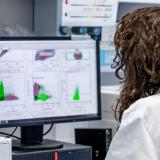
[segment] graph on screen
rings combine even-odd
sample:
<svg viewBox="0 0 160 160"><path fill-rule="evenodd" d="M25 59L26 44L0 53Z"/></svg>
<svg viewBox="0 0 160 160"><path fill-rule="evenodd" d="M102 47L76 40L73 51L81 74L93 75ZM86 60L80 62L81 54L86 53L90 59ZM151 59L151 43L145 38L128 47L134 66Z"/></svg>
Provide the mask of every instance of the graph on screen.
<svg viewBox="0 0 160 160"><path fill-rule="evenodd" d="M23 44L18 50L16 45L13 45L12 48L7 48L0 49L0 108L1 106L0 114L3 115L0 119L21 119L34 118L49 117L69 116L76 115L82 115L88 113L97 113L96 94L96 72L95 74L96 66L96 52L95 43L89 42L90 47L83 42L82 47L78 41L74 42L76 45L65 46L65 44L58 46L41 47L41 45L36 46L29 48L25 48L26 44Z"/></svg>
<svg viewBox="0 0 160 160"><path fill-rule="evenodd" d="M12 62L19 61L23 61L24 57L23 56L25 55L21 54L23 51L24 50L13 50L1 49L0 52L0 62L7 62L5 61L9 62L8 61ZM10 56L10 54L13 54L13 56Z"/></svg>
<svg viewBox="0 0 160 160"><path fill-rule="evenodd" d="M80 71L80 73L79 72L67 73L66 78L67 76L67 92L68 102L79 102L77 101L81 102L90 101L91 99L91 88L90 84L91 82L91 78L90 71ZM80 74L81 76L82 77L77 76Z"/></svg>
<svg viewBox="0 0 160 160"><path fill-rule="evenodd" d="M13 74L9 74L5 73L7 74L1 74L0 77L0 106L6 105L9 106L15 105L19 106L20 105L24 105L24 101L25 97L24 92L25 89L24 74L18 73Z"/></svg>
<svg viewBox="0 0 160 160"><path fill-rule="evenodd" d="M6 87L3 82L4 81L0 81L0 101L13 101L18 99L18 98L14 93L8 92L6 91Z"/></svg>
<svg viewBox="0 0 160 160"><path fill-rule="evenodd" d="M83 48L83 50L75 49L73 50L69 50L67 53L67 61L82 60L89 60L90 58L90 52L88 50L84 50Z"/></svg>
<svg viewBox="0 0 160 160"><path fill-rule="evenodd" d="M33 94L34 104L52 103L54 103L58 101L58 80L57 73L55 72L35 72L33 76Z"/></svg>

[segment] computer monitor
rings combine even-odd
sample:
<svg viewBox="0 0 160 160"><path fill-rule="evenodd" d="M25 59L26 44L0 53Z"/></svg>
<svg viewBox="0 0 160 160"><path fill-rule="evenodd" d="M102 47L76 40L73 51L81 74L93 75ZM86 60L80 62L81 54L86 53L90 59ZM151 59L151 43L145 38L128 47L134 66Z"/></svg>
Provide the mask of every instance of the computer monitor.
<svg viewBox="0 0 160 160"><path fill-rule="evenodd" d="M23 145L42 142L43 132L43 125L51 123L66 122L100 119L101 115L100 102L100 80L99 57L99 52L98 43L93 40L77 41L79 40L69 40L66 38L44 38L1 38L0 41L0 128L3 127L21 126L21 142Z"/></svg>

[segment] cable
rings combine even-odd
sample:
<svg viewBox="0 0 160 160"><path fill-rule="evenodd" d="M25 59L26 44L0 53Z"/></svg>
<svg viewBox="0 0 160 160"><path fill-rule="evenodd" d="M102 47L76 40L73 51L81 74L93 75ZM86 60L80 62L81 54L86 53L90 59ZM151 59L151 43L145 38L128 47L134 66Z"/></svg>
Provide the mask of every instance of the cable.
<svg viewBox="0 0 160 160"><path fill-rule="evenodd" d="M11 134L6 133L2 132L0 132L0 134L5 135L6 135L7 138L11 137L21 140L21 138L13 135L16 131L18 127L16 127L12 132ZM55 123L52 123L49 129L44 133L43 132L43 136L47 135L52 129L54 124Z"/></svg>
<svg viewBox="0 0 160 160"><path fill-rule="evenodd" d="M17 139L21 140L21 138L7 133L1 132L0 133L0 134L12 137ZM12 136L10 136L10 135L11 135Z"/></svg>
<svg viewBox="0 0 160 160"><path fill-rule="evenodd" d="M44 133L43 132L43 136L47 135L52 129L54 124L53 121L49 129Z"/></svg>
<svg viewBox="0 0 160 160"><path fill-rule="evenodd" d="M15 128L10 135L7 136L7 138L9 138L13 136L16 131L18 127L15 127Z"/></svg>

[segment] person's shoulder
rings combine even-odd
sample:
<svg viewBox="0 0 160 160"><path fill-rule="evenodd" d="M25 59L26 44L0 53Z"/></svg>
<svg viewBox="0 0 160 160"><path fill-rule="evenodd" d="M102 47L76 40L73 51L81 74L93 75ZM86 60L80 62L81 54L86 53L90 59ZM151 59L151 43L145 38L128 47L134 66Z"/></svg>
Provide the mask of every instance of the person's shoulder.
<svg viewBox="0 0 160 160"><path fill-rule="evenodd" d="M156 94L151 96L150 96L143 98L142 98L138 100L129 107L124 113L124 118L135 120L133 119L139 119L145 123L147 127L148 125L150 129L151 125L152 127L156 127L158 125L160 125L160 94ZM156 126L155 125L156 123Z"/></svg>
<svg viewBox="0 0 160 160"><path fill-rule="evenodd" d="M159 111L160 114L160 94L156 94L151 96L150 96L143 98L142 98L138 100L130 106L128 110L126 111L131 112L129 111L135 112L143 114L142 115L146 113L144 112L153 111Z"/></svg>

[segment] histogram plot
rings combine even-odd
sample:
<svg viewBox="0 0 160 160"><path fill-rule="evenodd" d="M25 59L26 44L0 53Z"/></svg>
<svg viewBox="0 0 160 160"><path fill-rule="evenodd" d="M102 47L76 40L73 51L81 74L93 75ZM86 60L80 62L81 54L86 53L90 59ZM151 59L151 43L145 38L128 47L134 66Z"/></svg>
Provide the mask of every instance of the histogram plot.
<svg viewBox="0 0 160 160"><path fill-rule="evenodd" d="M67 83L66 89L67 87L67 92L66 94L68 102L87 102L91 100L91 75L90 71L80 71L80 73L78 72L67 72L66 78L67 80L66 85ZM80 75L82 76L79 76Z"/></svg>
<svg viewBox="0 0 160 160"><path fill-rule="evenodd" d="M48 104L57 103L59 99L58 96L59 95L58 92L59 88L58 87L58 76L57 72L34 72L33 81L33 104L37 105L40 104Z"/></svg>
<svg viewBox="0 0 160 160"><path fill-rule="evenodd" d="M75 101L79 101L81 98L80 91L79 90L79 86L75 86L75 87L72 99Z"/></svg>
<svg viewBox="0 0 160 160"><path fill-rule="evenodd" d="M1 74L0 77L0 106L15 106L24 105L25 95L25 85L24 74L22 73L17 73L13 74Z"/></svg>
<svg viewBox="0 0 160 160"><path fill-rule="evenodd" d="M24 50L14 50L0 49L0 62L19 62L24 61L24 53L23 55Z"/></svg>

